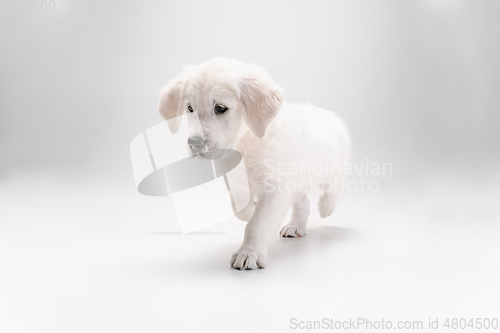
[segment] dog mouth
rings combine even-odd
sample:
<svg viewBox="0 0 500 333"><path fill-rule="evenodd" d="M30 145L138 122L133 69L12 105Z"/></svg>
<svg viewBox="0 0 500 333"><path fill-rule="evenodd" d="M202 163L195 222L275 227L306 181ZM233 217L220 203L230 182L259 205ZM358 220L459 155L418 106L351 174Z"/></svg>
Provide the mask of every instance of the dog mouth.
<svg viewBox="0 0 500 333"><path fill-rule="evenodd" d="M206 159L215 160L219 160L224 158L228 156L229 150L227 149L222 149L212 148L205 151L197 151L193 152L193 156L198 156Z"/></svg>
<svg viewBox="0 0 500 333"><path fill-rule="evenodd" d="M208 159L212 159L212 154L210 150L209 151L203 152L201 152L197 151L193 153L193 156L197 156Z"/></svg>

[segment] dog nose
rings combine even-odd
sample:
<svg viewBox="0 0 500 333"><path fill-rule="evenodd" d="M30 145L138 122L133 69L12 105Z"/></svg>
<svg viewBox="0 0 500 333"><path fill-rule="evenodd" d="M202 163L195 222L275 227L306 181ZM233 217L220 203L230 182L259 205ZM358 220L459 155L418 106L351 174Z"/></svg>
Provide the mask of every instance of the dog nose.
<svg viewBox="0 0 500 333"><path fill-rule="evenodd" d="M202 150L205 146L206 144L206 140L202 137L190 137L188 140L188 144L193 150L198 151Z"/></svg>

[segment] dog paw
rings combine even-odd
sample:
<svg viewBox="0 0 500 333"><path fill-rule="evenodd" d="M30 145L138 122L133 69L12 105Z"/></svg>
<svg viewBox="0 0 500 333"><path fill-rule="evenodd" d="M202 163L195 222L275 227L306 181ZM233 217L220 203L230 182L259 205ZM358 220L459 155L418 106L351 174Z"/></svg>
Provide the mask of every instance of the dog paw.
<svg viewBox="0 0 500 333"><path fill-rule="evenodd" d="M321 218L323 219L333 214L336 204L337 198L336 194L331 193L327 194L323 193L320 197L318 203L318 208L320 215Z"/></svg>
<svg viewBox="0 0 500 333"><path fill-rule="evenodd" d="M265 267L267 260L267 256L262 252L250 249L245 248L241 248L233 254L230 263L231 267L238 270L250 270L259 268L260 269Z"/></svg>
<svg viewBox="0 0 500 333"><path fill-rule="evenodd" d="M285 225L280 231L280 235L283 237L292 237L290 238L298 237L302 237L304 234L305 236L305 228L303 228L299 226L293 226Z"/></svg>

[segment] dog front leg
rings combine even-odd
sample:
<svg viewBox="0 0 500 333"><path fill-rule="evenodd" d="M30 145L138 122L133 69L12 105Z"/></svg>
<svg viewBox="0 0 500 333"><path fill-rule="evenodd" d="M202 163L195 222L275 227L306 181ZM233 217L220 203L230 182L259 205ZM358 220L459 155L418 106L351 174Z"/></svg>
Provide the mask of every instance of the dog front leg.
<svg viewBox="0 0 500 333"><path fill-rule="evenodd" d="M247 225L246 224L244 239L242 244L238 251L234 253L230 261L231 267L240 270L245 269L249 270L259 268L264 268L267 262L268 249L271 242L276 234L281 222L286 214L287 210L290 205L291 197L290 193L264 193L258 198L254 213Z"/></svg>

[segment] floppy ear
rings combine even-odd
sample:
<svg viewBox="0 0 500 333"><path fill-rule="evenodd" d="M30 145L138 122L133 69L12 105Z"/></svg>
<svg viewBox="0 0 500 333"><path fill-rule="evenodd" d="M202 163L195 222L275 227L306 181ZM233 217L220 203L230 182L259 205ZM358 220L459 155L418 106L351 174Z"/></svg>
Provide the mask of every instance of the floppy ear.
<svg viewBox="0 0 500 333"><path fill-rule="evenodd" d="M257 137L261 138L265 135L268 125L276 116L282 105L284 97L282 88L278 85L262 70L258 69L252 73L244 76L237 81L237 91L242 104L244 108L244 118L247 125L250 129Z"/></svg>
<svg viewBox="0 0 500 333"><path fill-rule="evenodd" d="M175 118L182 114L183 107L180 105L182 100L182 88L184 81L182 77L178 76L168 83L166 86L161 89L159 99L159 112L163 119L165 119L170 130L173 135L180 129L181 118Z"/></svg>

